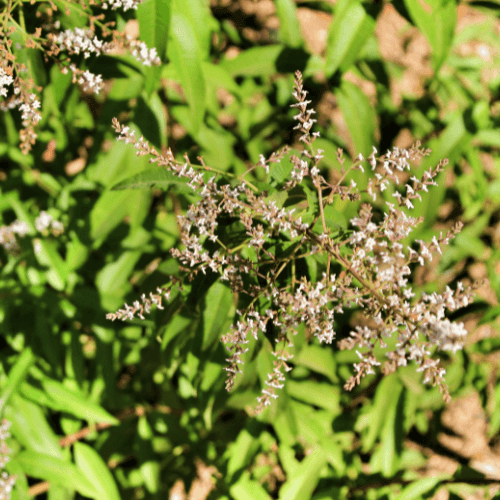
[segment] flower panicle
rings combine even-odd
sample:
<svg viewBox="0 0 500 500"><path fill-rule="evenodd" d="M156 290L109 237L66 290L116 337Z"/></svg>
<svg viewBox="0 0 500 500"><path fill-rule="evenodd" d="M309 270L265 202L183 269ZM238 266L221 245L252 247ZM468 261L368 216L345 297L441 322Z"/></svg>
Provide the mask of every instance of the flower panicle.
<svg viewBox="0 0 500 500"><path fill-rule="evenodd" d="M118 319L124 321L134 319L136 315L143 321L145 318L144 314L149 314L153 305L154 305L159 309L164 309L163 305L163 300L167 301L170 299L171 291L171 287L176 284L178 284L178 280L176 277L172 277L172 283L170 288L162 287L158 287L156 293L150 292L149 297L144 294L143 293L139 300L134 301L132 307L125 303L124 308L119 310L115 313L110 313L105 316L112 321ZM182 286L178 288L182 291Z"/></svg>
<svg viewBox="0 0 500 500"><path fill-rule="evenodd" d="M368 158L359 155L349 169L344 169L343 151L338 150L341 179L332 185L322 177L320 163L323 154L312 147L317 134L311 132L313 110L309 110L301 74L296 72L294 93L300 139L307 146L301 155L291 155L292 172L277 189L288 191L297 187L308 193L306 210L298 210L299 206L285 206L276 194L256 191L246 181L228 183L224 176L202 162L201 167L194 167L185 156L185 162L177 162L170 150L164 156L158 153L127 127L114 120L113 125L121 140L132 144L138 155L149 155L161 167L189 180L189 185L201 198L183 214L178 216L182 248L173 248L169 253L183 265L184 280L191 281L199 273L216 272L243 305L229 333L221 336L228 349L226 389L231 391L244 364L251 343L265 336L286 346L276 350L273 372L269 374L256 408L261 412L277 397L292 363L293 335L305 327L306 334L322 343L331 343L336 339L335 318L347 308L358 308L366 319L337 344L339 348L354 350L360 359L354 366L355 373L344 385L349 391L380 367L383 373L389 373L413 361L424 377L424 382L438 385L445 399L450 396L444 380L445 371L431 355L434 350L455 352L463 347L467 333L462 323L452 323L445 314L472 303L476 285L467 286L459 282L454 292L449 286L442 294L417 294L411 285L412 265L424 266L442 255L443 249L462 229L461 222L428 242L416 240L408 244L408 238L423 219L411 216L413 203L433 186L447 162L442 161L419 178L412 174L412 164L431 153L418 143L408 149L394 148L380 157L375 147ZM356 216L350 219L350 231L341 231L325 219L325 209L338 197L342 200L360 200L362 195L374 202L389 186L395 186L394 200L386 201L383 216L375 218L372 203L362 202ZM155 301L143 295L142 299L107 317L125 320L146 315ZM324 254L323 269L317 278L297 275L296 261ZM363 190L348 176L350 170L365 170L373 172ZM268 171L290 151L285 149L269 158L261 156L258 165ZM377 347L387 348L386 338L397 338L395 350L386 352L385 362L374 355ZM237 221L238 239L227 233L227 219ZM216 173L211 178L202 175L211 169ZM283 253L279 247L286 241L287 250ZM330 273L331 264L340 270ZM398 185L406 177L406 184Z"/></svg>

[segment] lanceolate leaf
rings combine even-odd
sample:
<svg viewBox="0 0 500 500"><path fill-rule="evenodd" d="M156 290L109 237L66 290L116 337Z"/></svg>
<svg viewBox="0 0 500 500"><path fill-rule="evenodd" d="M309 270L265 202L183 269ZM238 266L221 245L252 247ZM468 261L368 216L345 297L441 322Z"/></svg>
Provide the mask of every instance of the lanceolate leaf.
<svg viewBox="0 0 500 500"><path fill-rule="evenodd" d="M91 447L84 443L76 442L74 446L75 462L80 472L94 485L95 489L99 491L99 500L120 500L120 495L115 481L107 465L99 454Z"/></svg>
<svg viewBox="0 0 500 500"><path fill-rule="evenodd" d="M277 13L280 19L280 35L281 41L292 47L299 47L302 43L302 37L297 16L297 9L295 3L291 0L277 0L276 3Z"/></svg>
<svg viewBox="0 0 500 500"><path fill-rule="evenodd" d="M64 409L69 413L77 417L94 422L106 422L112 424L117 424L118 420L116 419L100 406L88 400L88 398L74 392L58 382L47 378L42 380L42 385L46 393L52 398L57 400Z"/></svg>
<svg viewBox="0 0 500 500"><path fill-rule="evenodd" d="M276 66L278 58L283 50L283 45L268 45L270 46L254 47L242 52L235 58L222 61L221 65L228 71L231 76L257 76L270 75L276 73Z"/></svg>
<svg viewBox="0 0 500 500"><path fill-rule="evenodd" d="M32 349L28 347L24 349L11 369L8 374L7 382L4 386L0 394L0 412L8 401L12 393L16 391L25 378L31 365L34 363L35 359Z"/></svg>
<svg viewBox="0 0 500 500"><path fill-rule="evenodd" d="M434 70L437 72L447 57L452 45L455 27L457 19L457 6L455 0L404 0L404 3L407 8L412 20L415 24L423 33L432 47L432 59Z"/></svg>
<svg viewBox="0 0 500 500"><path fill-rule="evenodd" d="M374 117L373 108L370 103L368 98L359 87L348 81L344 81L336 93L338 103L346 122L348 130L357 152L363 154L366 158L370 154L373 143L374 127Z"/></svg>
<svg viewBox="0 0 500 500"><path fill-rule="evenodd" d="M138 5L137 18L139 22L140 36L141 41L147 44L149 49L156 48L159 58L164 59L167 46L167 42L171 18L172 0L151 0Z"/></svg>
<svg viewBox="0 0 500 500"><path fill-rule="evenodd" d="M375 29L375 20L366 12L361 3L353 2L337 12L331 26L328 37L328 42L325 69L325 74L330 77L339 67L343 72L347 71L356 59L360 51Z"/></svg>
<svg viewBox="0 0 500 500"><path fill-rule="evenodd" d="M21 445L30 450L50 455L62 459L63 455L56 435L49 425L42 410L39 406L28 401L17 394L12 394L10 403L6 407L4 415L12 424L11 431Z"/></svg>
<svg viewBox="0 0 500 500"><path fill-rule="evenodd" d="M187 185L189 179L182 177L175 176L173 173L163 168L157 166L148 170L143 171L124 180L115 185L110 189L114 190L135 189L142 189L161 188L166 189L173 186L175 189L188 192L192 191Z"/></svg>
<svg viewBox="0 0 500 500"><path fill-rule="evenodd" d="M232 304L232 294L230 289L221 282L216 282L209 290L203 313L203 334L202 351L211 346L216 339L218 339L221 334L225 333L225 329Z"/></svg>
<svg viewBox="0 0 500 500"><path fill-rule="evenodd" d="M70 490L77 491L87 497L95 499L103 498L90 480L73 464L67 461L33 451L25 450L16 456L16 461L20 463L24 471L31 476L61 485Z"/></svg>
<svg viewBox="0 0 500 500"><path fill-rule="evenodd" d="M296 469L294 474L281 489L279 497L280 500L301 500L306 498L310 498L319 481L322 470L327 461L326 455L322 448L317 447L304 459Z"/></svg>
<svg viewBox="0 0 500 500"><path fill-rule="evenodd" d="M189 106L191 117L190 131L193 135L197 134L204 117L205 111L205 84L202 67L202 62L195 32L195 28L183 14L179 13L175 13L172 17L171 42L169 46L169 56L175 68Z"/></svg>

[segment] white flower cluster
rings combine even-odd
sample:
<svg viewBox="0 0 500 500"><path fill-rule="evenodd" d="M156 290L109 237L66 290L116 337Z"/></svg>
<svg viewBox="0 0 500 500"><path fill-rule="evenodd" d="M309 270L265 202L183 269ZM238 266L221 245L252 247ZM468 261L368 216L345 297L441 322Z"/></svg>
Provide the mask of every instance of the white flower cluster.
<svg viewBox="0 0 500 500"><path fill-rule="evenodd" d="M268 380L264 383L268 386L262 390L262 395L257 398L258 404L256 411L258 414L271 404L271 399L277 399L278 395L275 391L284 388L285 376L282 370L289 372L293 368L286 363L292 358L291 354L283 350L281 353L272 352L272 354L276 359L273 363L274 367L273 372L268 374Z"/></svg>
<svg viewBox="0 0 500 500"><path fill-rule="evenodd" d="M170 289L161 288L157 288L157 294L150 292L150 298L147 298L144 293L141 297L141 301L134 301L133 305L124 304L124 308L115 313L111 313L106 316L110 320L120 319L124 321L133 319L136 315L141 319L145 319L144 314L149 314L153 303L159 309L163 309L162 303L163 297L166 301L170 299Z"/></svg>
<svg viewBox="0 0 500 500"><path fill-rule="evenodd" d="M301 158L292 155L293 177L278 189L291 190L306 180L316 188L315 217L312 223L305 223L293 209L286 208L248 182L228 184L219 173L209 177L202 175L211 169L202 163L202 169L193 169L186 156L186 163L177 162L169 150L164 157L115 119L113 123L120 140L134 144L138 155L152 155L151 162L157 162L175 175L189 179L188 185L201 196L201 201L190 206L185 216L179 216L183 249L173 248L170 253L186 266L187 279L207 270L218 273L245 306L229 333L221 337L231 352L228 362L226 389L231 389L244 361L250 334L256 339L269 329L273 331L277 349L274 368L259 399L259 409L265 408L277 395L275 391L281 388L285 371L289 370L291 336L302 325L322 343L331 343L335 338L335 314L342 314L345 308L357 307L364 313L365 321L339 342L339 348L355 350L362 361L354 365L356 373L344 386L350 390L382 363L374 355L375 346L387 347L384 338L397 337L397 347L388 354L382 371L389 373L413 360L426 381L438 386L447 400L449 395L438 360L432 359L432 348L455 352L463 347L466 332L462 323L451 323L445 316L445 310L452 311L472 303L473 290L459 283L455 293L448 287L443 294L422 295L417 301L409 282L411 264L424 265L461 230L461 223L430 242L416 241L420 249L401 243L421 221L403 212L413 208L412 201L431 186L446 163L442 161L434 168L424 173L421 180L413 176L405 186L406 195L395 192L396 203L386 203L388 210L379 222L374 222L371 204L362 203L357 216L350 221L354 230L344 236L327 228L324 210L338 195L341 199L359 200L361 195L354 181L343 184L346 174L341 150L337 152L342 178L335 184L329 184L320 174L321 150L314 151L312 144L318 135L310 133L313 122L300 75L297 71L295 96L299 101L298 128L302 134L300 140L308 146ZM358 157L349 169L364 170L363 163L368 162L375 175L368 180L366 192L373 200L392 183L397 185L401 174L411 170L411 162L430 153L418 144L409 149L395 148L379 158L375 147L369 158ZM324 254L326 271L319 280L296 276L295 262L318 253ZM136 312L142 318L143 307L138 303L109 316L110 319L131 319ZM258 165L269 171L269 163L278 162L288 151L284 150L267 160L261 155ZM337 274L330 274L331 264L341 269ZM225 229L228 220L233 221L232 230Z"/></svg>
<svg viewBox="0 0 500 500"><path fill-rule="evenodd" d="M145 66L158 65L162 62L161 61L157 54L156 48L149 49L145 43L140 41L131 41L131 53L134 58Z"/></svg>
<svg viewBox="0 0 500 500"><path fill-rule="evenodd" d="M106 10L106 9L110 8L113 10L115 10L122 8L124 12L130 9L137 10L138 6L142 3L142 0L106 0L102 3L101 7Z"/></svg>
<svg viewBox="0 0 500 500"><path fill-rule="evenodd" d="M10 459L9 454L10 454L10 450L5 441L10 437L9 429L10 427L10 422L4 419L0 425L0 467L2 470ZM0 500L10 500L12 491L15 484L16 478L15 476L9 476L7 472L3 471L0 476Z"/></svg>
<svg viewBox="0 0 500 500"><path fill-rule="evenodd" d="M11 424L8 420L3 419L0 425L0 468L4 468L6 464L10 459L9 454L10 454L10 450L5 441L11 436L9 431Z"/></svg>
<svg viewBox="0 0 500 500"><path fill-rule="evenodd" d="M63 224L59 221L55 220L50 214L42 210L39 215L35 220L35 227L37 231L42 232L47 229L51 229L55 234L59 234L64 232L64 228Z"/></svg>
<svg viewBox="0 0 500 500"><path fill-rule="evenodd" d="M19 108L22 113L21 117L23 121L23 125L26 126L26 124L30 122L36 124L41 119L41 115L36 111L41 105L35 94L30 94L29 99L24 102L20 101Z"/></svg>
<svg viewBox="0 0 500 500"><path fill-rule="evenodd" d="M6 252L12 255L16 255L20 251L20 247L17 239L16 234L22 237L29 233L28 225L24 222L17 220L8 226L0 226L0 245L4 248Z"/></svg>
<svg viewBox="0 0 500 500"><path fill-rule="evenodd" d="M4 97L7 97L7 87L13 83L14 79L11 75L7 74L7 73L4 69L0 67L0 95Z"/></svg>
<svg viewBox="0 0 500 500"><path fill-rule="evenodd" d="M30 230L28 224L25 222L17 219L8 226L0 226L0 246L3 246L7 253L14 255L17 255L20 250L19 242L17 240L16 235L19 237L23 237L29 234ZM43 233L50 230L53 235L57 236L64 232L64 227L61 222L53 219L51 215L44 211L42 211L34 221L35 227L38 232Z"/></svg>
<svg viewBox="0 0 500 500"><path fill-rule="evenodd" d="M72 54L78 54L83 53L85 58L89 58L91 54L99 55L102 53L108 53L112 47L108 44L98 39L90 29L84 29L76 27L72 30L68 29L55 35L53 40L57 43L60 50L66 50Z"/></svg>
<svg viewBox="0 0 500 500"><path fill-rule="evenodd" d="M11 99L6 102L0 103L0 107L3 111L7 111L9 109L17 108L22 112L21 117L23 121L23 126L30 124L36 125L41 118L40 112L36 111L41 105L36 95L33 93L27 95L23 94L18 86L14 86L14 95L18 95L19 97ZM7 97L9 86L14 83L14 78L5 71L5 69L0 67L0 96Z"/></svg>

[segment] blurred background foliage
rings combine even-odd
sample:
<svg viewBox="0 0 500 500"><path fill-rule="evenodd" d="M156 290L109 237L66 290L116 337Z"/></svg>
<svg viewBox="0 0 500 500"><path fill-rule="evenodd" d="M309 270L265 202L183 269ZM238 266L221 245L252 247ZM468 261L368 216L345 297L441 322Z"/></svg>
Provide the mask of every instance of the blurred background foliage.
<svg viewBox="0 0 500 500"><path fill-rule="evenodd" d="M2 415L12 422L8 471L18 477L12 498L176 499L295 500L364 499L491 498L499 492L500 466L499 301L500 237L500 8L497 2L441 0L356 1L232 0L146 0L136 12L106 11L106 19L158 49L162 67L144 68L123 53L80 61L107 81L103 95L84 94L36 51L15 44L16 56L27 63L29 75L44 89L37 143L27 157L18 148L21 119L14 111L0 114L0 224L21 220L31 227L42 209L64 224L64 234L24 237L16 256L0 249L1 330L0 383ZM411 366L386 377L370 376L350 393L342 389L358 356L309 341L304 330L296 337L294 368L277 402L259 417L254 415L255 399L273 363L268 340L251 344L244 372L229 395L224 389L226 352L219 338L228 329L236 310L231 292L212 275L202 276L145 320L111 324L104 316L168 281L180 268L167 250L179 244L177 217L197 198L171 189L111 190L118 182L151 168L145 157L136 157L132 147L116 140L110 123L114 116L136 129L159 150L169 147L178 158L203 156L206 165L238 175L285 143L297 148L291 97L294 71L302 70L322 136L315 144L325 151L324 172L334 178L338 171L337 148L343 148L350 158L420 141L433 152L419 164L417 175L443 158L451 159L437 186L415 207L414 215L425 217L415 237L426 240L461 219L466 227L435 264L416 271L413 286L419 291L442 291L446 283L488 278L474 305L454 315L471 332L465 350L445 359L453 401L446 407L437 389L426 387ZM56 1L64 29L87 24L79 6L65 12L66 1ZM22 6L27 31L32 33L38 24L36 3ZM335 330L345 337L357 320L356 310L341 317ZM348 221L357 207L338 204Z"/></svg>

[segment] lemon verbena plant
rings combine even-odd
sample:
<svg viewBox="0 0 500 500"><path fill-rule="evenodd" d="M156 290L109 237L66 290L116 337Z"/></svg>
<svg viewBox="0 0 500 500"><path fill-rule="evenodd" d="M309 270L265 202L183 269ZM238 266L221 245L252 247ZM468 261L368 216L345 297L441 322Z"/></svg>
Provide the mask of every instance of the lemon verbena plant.
<svg viewBox="0 0 500 500"><path fill-rule="evenodd" d="M183 264L184 278L173 278L171 283L107 316L111 320L141 318L155 305L161 308L163 300L169 300L172 287L179 287L198 273L217 273L236 295L238 303L237 315L230 330L221 336L229 351L226 387L229 391L242 368L249 338L274 332L274 367L258 400L258 410L265 408L278 394L291 367L291 349L297 329L304 324L310 336L316 336L321 343L331 344L336 338L336 316L353 307L362 311L365 319L338 342L338 348L355 350L360 359L354 366L355 372L345 385L349 391L383 362L374 355L375 347L387 348L382 371L387 374L413 360L424 377L424 382L439 386L445 400L451 398L444 379L445 371L434 354L436 350L455 352L463 347L467 332L462 323L452 322L445 316L446 311L454 311L471 303L475 286L458 285L454 291L447 286L443 293L415 294L411 281L412 267L423 266L441 251L462 228L460 223L427 243L420 240L412 241L411 233L423 219L410 216L415 200L421 199L421 193L436 185L436 177L448 163L444 160L418 178L411 173L412 163L431 153L417 144L409 149L396 148L378 157L376 147L368 158L359 155L349 168L344 168L345 159L341 150L336 153L341 170L335 181L327 181L321 173L322 151L313 144L320 133L311 131L315 122L300 71L296 72L294 93L297 125L303 150L296 155L287 147L265 158L247 172L259 167L265 169L269 180L265 191L243 178L237 179L203 164L195 168L186 156L184 162L177 161L170 150L163 156L127 127L114 120L119 139L132 144L139 155L151 155L151 161L185 181L200 198L180 217L182 249L173 248L170 253ZM350 220L350 227L343 227L333 206L337 199L360 202L362 197L370 201L359 203L358 215ZM374 211L372 204L392 183L394 200L385 202L386 209L382 216ZM354 171L372 170L362 190L349 175ZM286 178L272 174L284 157L289 157L291 168ZM307 272L311 258L315 259L318 273ZM393 349L386 347L388 338L398 339ZM298 197L308 202L294 205L291 199ZM301 260L306 260L306 266L298 266Z"/></svg>

